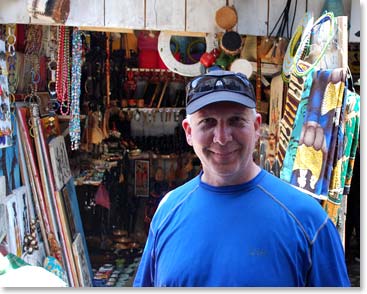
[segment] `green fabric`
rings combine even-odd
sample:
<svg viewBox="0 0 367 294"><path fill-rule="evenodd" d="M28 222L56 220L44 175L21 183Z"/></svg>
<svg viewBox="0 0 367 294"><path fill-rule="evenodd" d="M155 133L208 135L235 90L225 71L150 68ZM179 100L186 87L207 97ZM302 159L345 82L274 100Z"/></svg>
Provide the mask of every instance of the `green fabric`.
<svg viewBox="0 0 367 294"><path fill-rule="evenodd" d="M357 150L359 144L360 122L360 96L354 92L348 91L347 98L347 113L345 119L345 137L348 138L346 145L345 153L343 158L342 169L342 186L344 189L343 194L338 196L343 197L342 195L348 195L349 193L352 176L353 176L354 162Z"/></svg>

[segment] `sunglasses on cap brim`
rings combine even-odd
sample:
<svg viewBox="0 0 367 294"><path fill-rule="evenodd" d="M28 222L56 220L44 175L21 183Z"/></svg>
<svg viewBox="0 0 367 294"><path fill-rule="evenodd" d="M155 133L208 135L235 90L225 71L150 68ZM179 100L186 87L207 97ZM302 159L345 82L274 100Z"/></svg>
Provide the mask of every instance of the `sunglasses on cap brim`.
<svg viewBox="0 0 367 294"><path fill-rule="evenodd" d="M227 91L237 93L248 97L254 99L255 95L252 85L245 75L242 75L240 72L235 74L217 75L211 75L209 74L195 78L186 86L186 105L188 105L199 98L213 92L222 91Z"/></svg>

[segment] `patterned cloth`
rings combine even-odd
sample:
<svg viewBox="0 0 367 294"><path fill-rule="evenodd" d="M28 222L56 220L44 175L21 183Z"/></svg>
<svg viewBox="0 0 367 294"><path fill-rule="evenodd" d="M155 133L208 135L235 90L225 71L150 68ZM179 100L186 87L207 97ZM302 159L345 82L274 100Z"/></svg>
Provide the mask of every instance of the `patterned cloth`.
<svg viewBox="0 0 367 294"><path fill-rule="evenodd" d="M301 99L300 103L299 103L295 119L293 127L288 146L287 147L284 159L282 168L280 172L280 178L288 182L290 182L292 172L300 137L302 128L304 121L306 111L312 85L313 77L313 71L311 71L305 79L303 93L302 91Z"/></svg>
<svg viewBox="0 0 367 294"><path fill-rule="evenodd" d="M353 174L354 162L359 140L360 110L360 97L357 93L347 90L346 104L343 122L341 125L341 131L344 135L342 145L342 156L337 162L334 168L332 176L331 185L329 192L327 201L323 203L324 208L330 217L337 226L341 226L339 218L341 206L341 203L344 197L349 194L351 180Z"/></svg>
<svg viewBox="0 0 367 294"><path fill-rule="evenodd" d="M299 78L292 74L291 76L284 108L284 114L280 122L279 141L278 150L278 154L277 156L280 167L283 165L283 161L285 156L287 146L288 146L291 134L293 124L295 120L296 114L301 98L304 88L304 78Z"/></svg>
<svg viewBox="0 0 367 294"><path fill-rule="evenodd" d="M331 70L321 70L317 72L313 85L313 91L310 95L305 118L293 168L291 179L291 184L310 192L317 198L322 199L327 199L330 183L330 179L334 162L338 139L340 116L343 100L346 93L344 76L341 72L341 68Z"/></svg>

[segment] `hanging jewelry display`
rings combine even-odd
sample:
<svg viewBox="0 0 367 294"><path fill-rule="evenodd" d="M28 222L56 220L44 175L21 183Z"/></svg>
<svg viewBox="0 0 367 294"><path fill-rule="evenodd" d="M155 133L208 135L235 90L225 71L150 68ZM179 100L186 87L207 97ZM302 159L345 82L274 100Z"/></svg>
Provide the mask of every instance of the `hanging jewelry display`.
<svg viewBox="0 0 367 294"><path fill-rule="evenodd" d="M56 57L57 59L57 48L58 44L57 39L57 27L50 26L49 29L48 33L49 37L48 40L48 45L47 45L50 58L48 63L47 66L50 73L49 80L47 87L50 96L48 108L50 113L50 115L52 115L59 109L60 105L57 100L56 91L56 80L57 62Z"/></svg>
<svg viewBox="0 0 367 294"><path fill-rule="evenodd" d="M70 112L71 118L69 122L69 126L71 141L71 149L75 150L79 149L80 143L80 104L81 84L82 50L82 43L81 32L76 28L74 27L72 37L72 64L71 73L72 71L71 80L71 99Z"/></svg>
<svg viewBox="0 0 367 294"><path fill-rule="evenodd" d="M12 128L10 112L10 103L8 85L8 74L5 57L5 52L0 49L0 148L4 148L10 146L11 146L12 142L11 138ZM4 41L0 40L0 48L5 49Z"/></svg>
<svg viewBox="0 0 367 294"><path fill-rule="evenodd" d="M14 34L15 29L15 25L11 24L13 25L7 25L7 38L6 36L7 51L6 55L7 55L8 78L9 88L9 93L14 94L15 94L18 82L18 78L16 70L16 54L15 49L16 37Z"/></svg>
<svg viewBox="0 0 367 294"><path fill-rule="evenodd" d="M8 78L8 84L10 108L10 112L13 117L15 117L15 94L17 89L18 81L19 81L16 69L16 53L15 49L16 37L14 33L15 31L15 26L14 24L10 24L6 26L7 30L7 36L6 40L7 46L7 56Z"/></svg>
<svg viewBox="0 0 367 294"><path fill-rule="evenodd" d="M60 111L61 115L68 115L70 110L69 89L70 82L69 65L69 53L70 49L69 42L69 30L64 26L60 26L58 33L58 41L59 39L58 48L57 68L56 75L56 91L57 99L60 104Z"/></svg>
<svg viewBox="0 0 367 294"><path fill-rule="evenodd" d="M27 29L27 33L24 58L24 74L23 78L22 85L19 85L19 91L29 94L34 90L36 91L38 89L32 89L33 85L34 87L33 81L36 81L40 79L39 71L40 67L39 58L41 49L42 41L42 26L38 25L29 25Z"/></svg>

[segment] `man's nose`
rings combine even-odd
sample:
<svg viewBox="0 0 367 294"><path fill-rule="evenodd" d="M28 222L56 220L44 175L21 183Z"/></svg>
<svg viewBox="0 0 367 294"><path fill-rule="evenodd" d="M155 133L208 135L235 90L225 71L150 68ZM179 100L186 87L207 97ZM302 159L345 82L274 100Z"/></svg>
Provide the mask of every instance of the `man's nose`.
<svg viewBox="0 0 367 294"><path fill-rule="evenodd" d="M213 142L221 145L225 145L228 142L232 140L232 137L231 128L225 125L227 124L224 123L218 123L214 131L214 135Z"/></svg>

